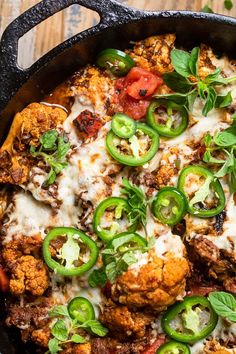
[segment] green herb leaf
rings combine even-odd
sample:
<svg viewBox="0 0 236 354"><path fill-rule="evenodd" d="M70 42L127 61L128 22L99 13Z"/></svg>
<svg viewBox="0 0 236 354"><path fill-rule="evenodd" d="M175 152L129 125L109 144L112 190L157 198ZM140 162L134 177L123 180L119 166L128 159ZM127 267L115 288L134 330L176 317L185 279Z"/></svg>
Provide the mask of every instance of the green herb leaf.
<svg viewBox="0 0 236 354"><path fill-rule="evenodd" d="M66 341L68 338L68 330L65 323L62 319L59 319L54 325L52 328L51 332L54 337L60 341Z"/></svg>
<svg viewBox="0 0 236 354"><path fill-rule="evenodd" d="M133 252L126 252L122 257L121 259L129 266L135 263L136 263L137 259Z"/></svg>
<svg viewBox="0 0 236 354"><path fill-rule="evenodd" d="M228 318L231 322L236 322L236 301L235 297L231 294L224 292L213 292L209 294L208 298L214 310L218 315Z"/></svg>
<svg viewBox="0 0 236 354"><path fill-rule="evenodd" d="M114 251L117 251L118 248L126 243L127 243L132 240L134 236L133 234L128 234L130 235L126 235L121 237L116 238L112 240L112 244Z"/></svg>
<svg viewBox="0 0 236 354"><path fill-rule="evenodd" d="M171 52L171 60L172 64L174 67L175 71L183 77L189 77L191 74L190 67L189 69L190 54L187 52L183 50L173 49Z"/></svg>
<svg viewBox="0 0 236 354"><path fill-rule="evenodd" d="M231 193L235 193L236 191L236 160L234 160L234 169L229 175L230 191Z"/></svg>
<svg viewBox="0 0 236 354"><path fill-rule="evenodd" d="M87 341L85 338L77 334L73 334L71 338L71 341L78 344L86 343Z"/></svg>
<svg viewBox="0 0 236 354"><path fill-rule="evenodd" d="M39 157L43 158L46 164L50 167L50 171L47 177L42 186L43 187L47 187L55 182L57 176L63 169L67 167L68 164L64 161L70 147L67 136L59 136L59 133L55 130L49 130L40 137L40 141L41 145L37 151L35 147L30 147L30 152L33 157Z"/></svg>
<svg viewBox="0 0 236 354"><path fill-rule="evenodd" d="M212 156L210 151L207 150L207 152L206 150L203 156L203 161L210 164L221 164L223 163L224 165L225 161L226 160L218 159Z"/></svg>
<svg viewBox="0 0 236 354"><path fill-rule="evenodd" d="M225 0L224 3L225 8L230 11L233 7L233 3L232 0Z"/></svg>
<svg viewBox="0 0 236 354"><path fill-rule="evenodd" d="M44 150L56 150L57 146L56 142L58 137L58 133L57 130L48 130L50 131L46 131L40 138L40 142Z"/></svg>
<svg viewBox="0 0 236 354"><path fill-rule="evenodd" d="M235 162L233 154L227 152L228 156L228 158L226 159L224 164L216 174L215 172L215 177L219 178L223 177L227 174L232 172L235 166Z"/></svg>
<svg viewBox="0 0 236 354"><path fill-rule="evenodd" d="M228 92L226 95L222 96L217 96L215 103L215 108L224 108L228 106L232 103L232 96L231 92Z"/></svg>
<svg viewBox="0 0 236 354"><path fill-rule="evenodd" d="M190 56L189 63L188 62L190 70L192 75L197 76L198 72L198 61L200 49L199 47L196 47L192 49Z"/></svg>
<svg viewBox="0 0 236 354"><path fill-rule="evenodd" d="M206 4L201 10L201 12L209 13L213 13L213 11L211 7L208 7L210 6Z"/></svg>
<svg viewBox="0 0 236 354"><path fill-rule="evenodd" d="M108 331L108 329L103 326L99 321L95 320L91 320L84 323L84 326L88 327L93 333L101 337L103 337L107 335Z"/></svg>
<svg viewBox="0 0 236 354"><path fill-rule="evenodd" d="M63 349L59 346L59 342L58 339L54 338L53 338L49 340L48 346L50 354L56 354Z"/></svg>
<svg viewBox="0 0 236 354"><path fill-rule="evenodd" d="M210 111L214 108L217 95L215 89L212 87L208 87L206 93L207 91L207 97L205 105L204 105L202 113L206 117Z"/></svg>
<svg viewBox="0 0 236 354"><path fill-rule="evenodd" d="M48 314L49 314L50 318L51 317L61 316L70 317L67 309L67 306L59 305L60 306L56 306L50 310Z"/></svg>
<svg viewBox="0 0 236 354"><path fill-rule="evenodd" d="M219 146L226 147L236 144L236 128L228 128L223 131L218 133L214 138L214 140L215 144Z"/></svg>
<svg viewBox="0 0 236 354"><path fill-rule="evenodd" d="M169 101L173 102L180 105L186 106L188 102L188 97L194 92L192 92L185 94L179 93L167 94L159 95L157 94L153 95L153 97L159 99L159 98L168 100Z"/></svg>
<svg viewBox="0 0 236 354"><path fill-rule="evenodd" d="M133 223L137 222L142 224L144 226L146 225L147 219L147 202L145 196L143 192L140 188L136 186L131 184L127 179L123 178L122 182L124 187L121 191L121 193L126 194L128 198L127 200L131 208L131 212L128 213L128 217L130 222Z"/></svg>
<svg viewBox="0 0 236 354"><path fill-rule="evenodd" d="M99 269L94 269L92 273L89 276L88 280L89 284L91 287L102 286L102 287L106 284L107 278L107 277L104 266Z"/></svg>
<svg viewBox="0 0 236 354"><path fill-rule="evenodd" d="M111 262L105 267L106 275L108 279L111 283L114 283L117 277L119 272L118 273L116 263L117 262L113 261Z"/></svg>
<svg viewBox="0 0 236 354"><path fill-rule="evenodd" d="M171 72L173 73L167 73L163 74L163 79L165 83L168 87L174 91L182 93L188 93L192 88L193 84L185 77L176 72Z"/></svg>

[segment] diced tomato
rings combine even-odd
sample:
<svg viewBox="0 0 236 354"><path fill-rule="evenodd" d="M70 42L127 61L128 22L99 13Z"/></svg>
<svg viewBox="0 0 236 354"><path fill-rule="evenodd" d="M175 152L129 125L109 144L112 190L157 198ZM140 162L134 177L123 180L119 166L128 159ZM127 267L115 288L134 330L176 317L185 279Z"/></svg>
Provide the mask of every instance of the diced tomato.
<svg viewBox="0 0 236 354"><path fill-rule="evenodd" d="M151 96L155 91L163 82L162 78L148 71L138 67L133 67L130 71L126 77L118 79L116 82L116 94L114 98L114 102L118 104L118 110L132 117L133 119L138 120L145 116L147 108L150 104Z"/></svg>
<svg viewBox="0 0 236 354"><path fill-rule="evenodd" d="M130 71L126 77L124 84L125 84L127 94L132 97L138 100L140 100L153 94L155 91L163 82L162 78L144 69L137 67L133 67Z"/></svg>
<svg viewBox="0 0 236 354"><path fill-rule="evenodd" d="M5 272L0 265L0 291L3 292L7 292L9 289L9 280Z"/></svg>
<svg viewBox="0 0 236 354"><path fill-rule="evenodd" d="M157 349L163 344L166 342L166 338L161 336L157 338L154 342L154 343L149 346L146 347L142 353L143 354L155 354Z"/></svg>
<svg viewBox="0 0 236 354"><path fill-rule="evenodd" d="M76 126L79 137L83 140L85 140L92 137L96 137L99 130L102 127L103 123L99 117L99 116L95 114L88 110L85 110L79 114L73 121L73 124Z"/></svg>

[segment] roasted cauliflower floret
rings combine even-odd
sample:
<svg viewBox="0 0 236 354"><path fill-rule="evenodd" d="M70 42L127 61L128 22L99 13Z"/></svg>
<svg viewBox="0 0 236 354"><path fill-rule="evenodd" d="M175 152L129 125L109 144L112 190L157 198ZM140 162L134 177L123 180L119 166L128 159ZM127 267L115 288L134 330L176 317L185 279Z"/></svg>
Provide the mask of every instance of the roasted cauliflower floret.
<svg viewBox="0 0 236 354"><path fill-rule="evenodd" d="M23 236L18 238L5 244L2 251L2 255L5 262L8 268L11 269L14 267L15 263L22 255L37 254L39 251L41 247L42 243L42 238L40 234L31 237Z"/></svg>
<svg viewBox="0 0 236 354"><path fill-rule="evenodd" d="M148 307L154 309L159 312L175 302L177 297L183 295L185 289L186 279L189 273L189 266L187 261L184 257L180 258L171 257L161 258L157 257L154 253L150 252L148 263L143 265L137 269L130 268L118 278L116 282L112 287L112 299L129 307Z"/></svg>
<svg viewBox="0 0 236 354"><path fill-rule="evenodd" d="M43 347L46 348L48 347L48 343L50 338L51 332L49 327L47 326L44 327L39 329L34 330L31 335L32 341L38 345Z"/></svg>
<svg viewBox="0 0 236 354"><path fill-rule="evenodd" d="M25 291L29 291L33 295L39 296L42 295L49 285L49 278L47 273L47 269L42 260L38 260L32 256L22 256L16 263L12 271L12 278L10 281L10 288L11 292L15 295L19 295L24 293Z"/></svg>
<svg viewBox="0 0 236 354"><path fill-rule="evenodd" d="M104 308L102 313L100 317L101 322L106 326L115 337L122 340L123 339L129 337L142 338L145 334L146 327L153 321L154 317L153 315L141 313L142 312L133 311L129 310L127 306L118 306L114 304L110 304L112 305Z"/></svg>
<svg viewBox="0 0 236 354"><path fill-rule="evenodd" d="M176 38L174 34L167 34L163 35L153 36L135 43L133 50L128 52L135 61L137 65L143 68L154 72L158 74L162 74L164 73L173 71L173 67L171 63L170 53L174 46L175 38Z"/></svg>
<svg viewBox="0 0 236 354"><path fill-rule="evenodd" d="M63 123L67 116L66 112L60 108L51 107L37 103L32 103L21 112L15 115L11 128L6 140L0 150L0 182L3 183L20 184L25 183L28 179L29 174L31 157L29 153L29 145L36 146L38 145L40 136L47 130L56 128L59 125Z"/></svg>

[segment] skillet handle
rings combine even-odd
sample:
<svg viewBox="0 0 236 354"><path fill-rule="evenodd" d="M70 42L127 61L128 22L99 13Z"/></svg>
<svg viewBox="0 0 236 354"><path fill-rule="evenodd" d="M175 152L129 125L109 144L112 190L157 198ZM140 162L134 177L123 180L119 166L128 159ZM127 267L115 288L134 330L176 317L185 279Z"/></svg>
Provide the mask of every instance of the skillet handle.
<svg viewBox="0 0 236 354"><path fill-rule="evenodd" d="M125 6L114 0L43 0L25 12L17 18L7 27L2 36L0 47L0 68L1 72L0 77L0 82L3 82L7 80L14 80L15 82L27 73L27 69L23 69L19 67L17 62L18 52L18 40L25 34L34 27L49 17L69 6L74 4L78 4L95 11L100 15L100 21L96 28L104 28L112 23L119 22L119 18L121 18L125 15L126 17L133 18L134 14L140 11Z"/></svg>

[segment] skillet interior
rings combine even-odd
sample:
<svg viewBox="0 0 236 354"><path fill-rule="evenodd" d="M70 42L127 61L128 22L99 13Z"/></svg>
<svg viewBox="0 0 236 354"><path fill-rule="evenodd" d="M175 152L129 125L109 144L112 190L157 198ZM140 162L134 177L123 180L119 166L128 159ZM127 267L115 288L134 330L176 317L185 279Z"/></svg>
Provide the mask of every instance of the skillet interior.
<svg viewBox="0 0 236 354"><path fill-rule="evenodd" d="M128 46L130 41L148 37L149 35L175 32L177 36L177 44L186 48L199 44L203 42L213 47L216 51L223 52L232 57L236 57L236 19L210 14L203 14L187 12L169 12L149 13L124 9L120 4L117 11L112 22L112 13L94 29L86 31L70 39L50 52L26 71L12 71L12 66L4 67L6 59L3 46L0 55L0 81L1 85L0 102L1 117L0 124L0 140L3 140L10 125L14 114L19 111L30 102L39 101L47 93L77 69L89 62L93 62L96 53L103 48L115 46L122 49ZM15 330L5 330L0 326L0 354L25 354L36 353L35 348L25 347L21 344L19 336ZM101 15L108 8L103 4L114 2L109 0L99 0L97 6ZM14 80L14 86L4 85L7 69L10 73L9 80ZM71 1L63 0L60 8L66 7L70 3L81 3L81 1ZM12 28L8 35L14 36ZM18 39L20 34L15 33ZM0 302L4 303L3 297ZM48 16L44 15L42 20Z"/></svg>

